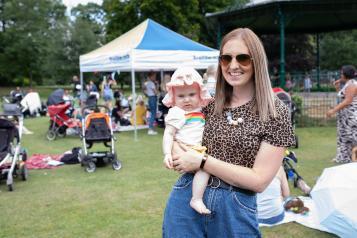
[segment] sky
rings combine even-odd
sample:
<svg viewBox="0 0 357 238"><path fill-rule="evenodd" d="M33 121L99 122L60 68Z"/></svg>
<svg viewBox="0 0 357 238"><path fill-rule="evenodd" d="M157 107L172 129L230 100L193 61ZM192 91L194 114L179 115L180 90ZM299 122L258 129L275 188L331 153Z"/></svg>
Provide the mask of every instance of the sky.
<svg viewBox="0 0 357 238"><path fill-rule="evenodd" d="M97 3L97 4L101 5L103 1L104 0L63 0L63 3L69 8L71 8L77 6L78 4L82 4L84 5L88 3L89 2Z"/></svg>

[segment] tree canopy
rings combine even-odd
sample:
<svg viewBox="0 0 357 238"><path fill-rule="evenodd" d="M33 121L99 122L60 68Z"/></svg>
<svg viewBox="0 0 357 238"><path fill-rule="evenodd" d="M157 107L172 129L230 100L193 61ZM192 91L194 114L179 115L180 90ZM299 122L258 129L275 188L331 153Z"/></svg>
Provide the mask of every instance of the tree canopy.
<svg viewBox="0 0 357 238"><path fill-rule="evenodd" d="M207 22L205 17L205 13L220 11L232 6L244 4L248 0L218 0L214 1L196 0L169 0L165 1L157 0L104 0L102 5L91 3L84 5L79 5L71 9L70 16L62 0L0 0L0 80L2 85L55 84L53 83L64 84L70 82L72 75L79 73L79 56L92 50L110 41L131 29L146 19L150 18L167 27L194 40L212 47L216 47L216 30L213 25ZM357 30L351 31L321 34L321 67L328 69L338 69L343 64L357 64ZM314 36L308 35L296 35L286 38L287 65L288 70L311 70L314 66ZM279 57L278 36L262 36L270 62L274 66L278 61Z"/></svg>

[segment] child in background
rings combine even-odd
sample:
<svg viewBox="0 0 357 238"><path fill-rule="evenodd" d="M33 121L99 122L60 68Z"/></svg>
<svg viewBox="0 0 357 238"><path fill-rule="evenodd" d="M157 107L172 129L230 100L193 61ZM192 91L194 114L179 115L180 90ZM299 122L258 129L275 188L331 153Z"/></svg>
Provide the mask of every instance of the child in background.
<svg viewBox="0 0 357 238"><path fill-rule="evenodd" d="M201 111L201 108L207 105L211 98L208 92L204 86L202 78L198 72L194 69L189 67L183 67L177 69L172 76L170 81L166 86L168 92L163 100L163 104L170 108L165 120L166 127L164 133L163 141L164 163L167 168L172 169L173 165L172 155L176 148L180 148L180 145L190 147L200 152L205 152L205 147L201 146L203 132L205 121L204 115ZM198 170L194 176L192 188L192 198L190 202L191 207L201 214L211 214L204 204L202 198L210 175L202 170Z"/></svg>

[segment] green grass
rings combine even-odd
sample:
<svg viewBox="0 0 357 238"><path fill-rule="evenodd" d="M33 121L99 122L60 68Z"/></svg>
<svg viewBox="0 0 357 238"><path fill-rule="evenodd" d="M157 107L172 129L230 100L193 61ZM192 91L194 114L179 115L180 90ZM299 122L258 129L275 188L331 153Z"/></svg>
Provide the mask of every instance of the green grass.
<svg viewBox="0 0 357 238"><path fill-rule="evenodd" d="M138 141L134 141L133 132L117 133L116 149L124 167L118 172L112 170L110 166L99 168L92 174L86 173L80 165L67 165L53 170L31 170L29 180L24 182L15 179L15 192L8 192L3 180L0 186L0 237L62 237L161 237L161 226L164 207L172 185L179 175L162 167L161 136L151 137L147 136L145 131L138 131ZM301 149L295 150L299 160L297 169L309 184L313 184L324 168L333 165L330 161L335 152L335 128L306 128L296 130L300 140ZM48 124L48 118L26 119L25 125L36 134L23 136L23 146L28 150L29 154L42 153L58 154L68 150L75 146L81 146L81 141L76 137L69 137L50 142L45 139L45 135ZM334 237L325 233L310 229L297 224L292 223L270 228L262 228L263 237ZM298 190L292 189L294 195L299 195Z"/></svg>

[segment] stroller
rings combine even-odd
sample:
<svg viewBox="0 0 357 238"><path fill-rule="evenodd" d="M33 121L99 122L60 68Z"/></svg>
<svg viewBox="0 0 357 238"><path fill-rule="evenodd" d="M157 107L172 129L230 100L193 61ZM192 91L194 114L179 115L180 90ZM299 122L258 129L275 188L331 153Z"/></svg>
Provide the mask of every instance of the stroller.
<svg viewBox="0 0 357 238"><path fill-rule="evenodd" d="M14 185L13 178L19 175L23 181L28 180L28 171L25 162L27 158L27 154L25 150L21 146L21 141L23 125L23 118L21 110L17 104L10 104L4 103L3 106L4 112L1 116L0 121L0 179L7 179L6 183L9 191L14 191ZM18 129L16 126L14 123L18 123Z"/></svg>
<svg viewBox="0 0 357 238"><path fill-rule="evenodd" d="M82 132L81 136L83 144L83 148L80 154L81 165L85 166L85 170L89 173L95 172L97 166L106 164L107 163L111 163L114 170L120 170L122 166L120 160L117 159L117 155L115 151L115 139L113 134L112 123L110 116L110 110L108 107L100 105L85 106L82 110ZM108 150L110 151L92 152L87 151L92 147L94 143L104 143L105 147L111 148ZM105 112L100 112L100 109L104 109Z"/></svg>
<svg viewBox="0 0 357 238"><path fill-rule="evenodd" d="M47 110L50 117L50 125L46 135L47 139L51 141L55 140L57 136L60 137L65 137L67 128L73 128L79 135L79 131L81 127L81 122L77 119L71 118L66 112L70 109L71 105L70 103L66 103L64 104L52 105L48 106Z"/></svg>
<svg viewBox="0 0 357 238"><path fill-rule="evenodd" d="M309 195L311 190L311 189L306 183L296 170L293 165L297 163L297 159L294 152L287 150L285 152L285 156L283 159L283 164L284 170L286 174L288 180L293 181L294 186L295 188L299 188L305 195Z"/></svg>
<svg viewBox="0 0 357 238"><path fill-rule="evenodd" d="M293 128L294 130L296 125L295 114L296 114L298 110L291 97L290 94L285 91L281 88L280 88L276 87L278 88L273 88L273 90L275 94L288 108L290 112L290 116ZM295 139L296 143L295 144L295 148L297 148L299 147L299 143L297 135L295 135Z"/></svg>
<svg viewBox="0 0 357 238"><path fill-rule="evenodd" d="M45 105L41 102L39 94L36 92L30 92L25 95L23 93L17 92L13 90L14 91L11 91L9 96L3 96L3 99L5 103L11 104L15 104L20 105L23 116L26 117L28 116L33 117L41 115L41 116L45 116L47 112L47 109Z"/></svg>
<svg viewBox="0 0 357 238"><path fill-rule="evenodd" d="M64 94L64 89L57 89L50 94L47 101L47 110L50 117L50 125L46 135L47 139L51 141L56 139L56 137L65 137L66 135L67 128L70 128L74 130L75 134L80 134L81 125L80 121L71 117L73 110L72 104L69 102L65 102L63 98Z"/></svg>

